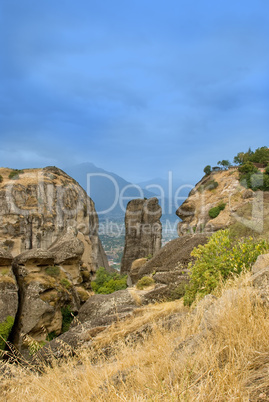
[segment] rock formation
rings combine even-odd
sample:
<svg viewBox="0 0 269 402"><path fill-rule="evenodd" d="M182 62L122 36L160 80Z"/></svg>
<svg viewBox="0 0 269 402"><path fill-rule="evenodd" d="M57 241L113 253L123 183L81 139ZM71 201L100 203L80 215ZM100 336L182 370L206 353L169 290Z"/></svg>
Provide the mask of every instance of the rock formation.
<svg viewBox="0 0 269 402"><path fill-rule="evenodd" d="M17 313L18 305L18 290L16 281L12 271L12 257L10 253L5 250L0 250L0 335L7 339L11 330ZM3 341L0 337L0 349Z"/></svg>
<svg viewBox="0 0 269 402"><path fill-rule="evenodd" d="M154 280L156 284L161 284L166 286L165 295L168 298L173 296L173 291L177 288L182 287L182 296L184 291L184 287L189 280L188 267L189 262L193 261L193 257L191 257L191 252L194 247L205 244L208 240L208 236L205 234L198 234L196 235L187 235L171 241L158 251L154 257L148 261L144 261L144 265L142 259L134 262L132 266L132 269L129 274L129 283L135 285L137 281L145 276L151 276Z"/></svg>
<svg viewBox="0 0 269 402"><path fill-rule="evenodd" d="M100 265L107 267L108 263L98 235L98 219L93 202L82 188L70 177L58 168L52 167L41 169L29 169L22 171L18 171L5 168L0 168L0 310L0 335L2 327L5 332L5 340L11 330L10 338L21 351L27 344L27 337L40 341L45 341L50 334L57 335L62 334L63 318L64 310L76 313L81 305L89 298L90 283L93 275Z"/></svg>
<svg viewBox="0 0 269 402"><path fill-rule="evenodd" d="M153 256L161 247L162 229L160 219L162 212L157 198L145 199L147 200L140 199L136 199L129 202L126 209L125 222L125 244L123 256L121 264L121 273L124 274L130 271L132 262L136 259L146 257L150 255Z"/></svg>
<svg viewBox="0 0 269 402"><path fill-rule="evenodd" d="M255 192L242 186L239 181L239 173L236 169L232 170L215 172L208 176L204 176L200 182L196 184L186 200L178 209L176 213L182 221L178 225L178 232L179 236L189 233L213 232L222 229L226 228L236 223L242 225L260 233L263 229L264 212L263 207L266 200L266 193L259 192ZM222 202L225 208L214 218L210 217L209 212L213 207L218 207Z"/></svg>
<svg viewBox="0 0 269 402"><path fill-rule="evenodd" d="M61 236L66 232L67 228L71 227L78 230L78 237L84 244L84 253L82 261L89 272L95 272L98 267L98 261L101 257L104 266L108 264L104 255L100 256L100 248L98 233L98 219L93 202L75 180L56 167L47 167L43 169L26 169L22 171L16 171L6 168L1 168L0 173L2 180L0 184L0 247L8 250L14 257L27 250L40 248L46 250Z"/></svg>

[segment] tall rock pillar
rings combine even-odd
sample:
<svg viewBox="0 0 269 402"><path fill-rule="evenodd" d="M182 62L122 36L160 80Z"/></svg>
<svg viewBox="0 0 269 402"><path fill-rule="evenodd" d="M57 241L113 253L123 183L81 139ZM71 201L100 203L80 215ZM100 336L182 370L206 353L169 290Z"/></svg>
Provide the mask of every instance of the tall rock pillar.
<svg viewBox="0 0 269 402"><path fill-rule="evenodd" d="M129 272L133 261L139 258L147 257L149 255L153 255L161 248L162 230L162 226L160 220L162 213L162 211L157 198L152 198L150 199L134 199L129 202L126 209L125 222L125 244L123 256L121 264L121 273L125 274Z"/></svg>

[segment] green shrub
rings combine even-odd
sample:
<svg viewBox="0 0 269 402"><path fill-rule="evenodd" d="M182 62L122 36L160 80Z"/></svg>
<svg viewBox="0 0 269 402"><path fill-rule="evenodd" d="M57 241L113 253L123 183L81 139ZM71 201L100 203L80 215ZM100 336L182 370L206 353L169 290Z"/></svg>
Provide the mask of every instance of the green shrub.
<svg viewBox="0 0 269 402"><path fill-rule="evenodd" d="M203 170L205 174L206 176L207 174L207 176L211 174L211 167L212 166L208 165L206 166L205 166L204 170Z"/></svg>
<svg viewBox="0 0 269 402"><path fill-rule="evenodd" d="M176 288L171 291L171 295L170 298L172 301L175 300L182 298L184 296L186 289L187 282L181 282Z"/></svg>
<svg viewBox="0 0 269 402"><path fill-rule="evenodd" d="M54 277L57 276L59 276L60 272L60 267L58 266L50 266L45 269L46 274Z"/></svg>
<svg viewBox="0 0 269 402"><path fill-rule="evenodd" d="M3 181L3 178L1 174L0 176L0 183L4 182Z"/></svg>
<svg viewBox="0 0 269 402"><path fill-rule="evenodd" d="M50 342L51 341L55 338L57 337L57 335L55 331L53 331L47 334L49 335L46 336L46 340Z"/></svg>
<svg viewBox="0 0 269 402"><path fill-rule="evenodd" d="M4 350L5 348L6 342L8 338L14 324L14 317L10 316L8 316L4 322L0 323L0 350Z"/></svg>
<svg viewBox="0 0 269 402"><path fill-rule="evenodd" d="M15 179L19 178L19 174L21 173L21 174L25 172L23 170L15 169L11 171L9 175L9 179Z"/></svg>
<svg viewBox="0 0 269 402"><path fill-rule="evenodd" d="M226 204L222 202L218 205L219 206L214 207L209 210L209 214L210 218L214 219L215 218L218 216L221 211L225 209Z"/></svg>
<svg viewBox="0 0 269 402"><path fill-rule="evenodd" d="M30 339L32 340L28 342L28 349L30 356L34 355L36 353L44 346L45 346L46 342L44 341L37 341L33 339Z"/></svg>
<svg viewBox="0 0 269 402"><path fill-rule="evenodd" d="M210 180L206 185L205 187L206 189L211 191L217 188L219 184L218 183L218 182L214 180Z"/></svg>
<svg viewBox="0 0 269 402"><path fill-rule="evenodd" d="M125 289L127 288L127 275L123 276L116 272L111 274L112 273L107 272L105 268L104 267L100 267L97 271L95 280L91 282L91 285L92 289L95 293L102 294L109 294L114 292L115 291Z"/></svg>
<svg viewBox="0 0 269 402"><path fill-rule="evenodd" d="M72 285L66 278L62 278L60 282L62 286L63 286L67 289L69 289L73 286Z"/></svg>
<svg viewBox="0 0 269 402"><path fill-rule="evenodd" d="M62 333L67 332L69 329L70 325L73 320L74 316L73 314L70 306L66 306L61 309L62 317Z"/></svg>
<svg viewBox="0 0 269 402"><path fill-rule="evenodd" d="M152 285L156 283L155 282L153 278L148 276L145 276L139 280L136 285L137 289L141 289L140 290L144 289L144 288Z"/></svg>
<svg viewBox="0 0 269 402"><path fill-rule="evenodd" d="M213 234L207 244L199 246L193 249L191 255L196 258L195 262L189 264L190 274L190 283L186 287L186 292L184 296L184 303L190 306L197 296L201 298L207 294L211 293L218 285L220 281L224 281L234 275L238 275L245 270L250 270L253 264L259 255L269 250L269 242L264 240L256 241L251 237L235 241L228 229L217 232Z"/></svg>

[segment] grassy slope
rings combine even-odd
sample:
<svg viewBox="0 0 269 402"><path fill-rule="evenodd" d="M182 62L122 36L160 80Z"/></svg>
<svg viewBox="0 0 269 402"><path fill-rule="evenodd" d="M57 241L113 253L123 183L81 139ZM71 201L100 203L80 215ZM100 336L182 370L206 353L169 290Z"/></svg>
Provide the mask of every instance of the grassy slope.
<svg viewBox="0 0 269 402"><path fill-rule="evenodd" d="M223 294L221 308L217 310L210 328L205 329L203 338L195 337L201 330L200 326L203 320L202 304L191 314L182 305L181 301L160 304L140 309L136 314L135 318L115 324L112 328L98 335L91 348L85 348L77 358L70 359L59 367L47 368L45 375L39 376L26 369L13 379L3 379L0 391L7 401L23 400L32 401L106 401L224 401L237 400L244 401L269 400L269 380L267 375L269 366L269 322L268 311L258 303L253 303L256 297L253 289L246 285L246 277L242 277L230 283L226 287L241 288L237 302L231 302L230 294L221 289L217 291ZM154 328L150 335L142 337L140 342L133 342L131 337L125 337L147 324L153 324ZM182 321L179 328L163 328L158 321L175 313L179 316L178 321ZM176 354L177 345L182 345Z"/></svg>

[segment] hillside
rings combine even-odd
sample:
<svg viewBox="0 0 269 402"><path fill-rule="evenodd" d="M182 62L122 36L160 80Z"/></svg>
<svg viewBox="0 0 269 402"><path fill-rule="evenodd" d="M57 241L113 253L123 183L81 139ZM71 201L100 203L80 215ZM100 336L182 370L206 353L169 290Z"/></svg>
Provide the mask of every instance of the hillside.
<svg viewBox="0 0 269 402"><path fill-rule="evenodd" d="M269 360L269 338L268 304L261 303L260 294L262 288L249 286L253 281L248 274L228 283L225 287L219 288L216 293L200 302L195 309L190 310L183 306L181 301L168 302L137 309L136 316L117 323L93 338L88 334L88 343L73 357L69 357L58 366L56 359L49 367L39 366L40 374L33 371L33 366L21 363L17 366L1 362L0 368L2 375L0 391L6 401L26 400L31 401L82 401L86 400L97 401L111 400L140 401L198 401L266 401L269 396L268 370Z"/></svg>
<svg viewBox="0 0 269 402"><path fill-rule="evenodd" d="M232 169L217 171L203 177L201 181L197 183L194 189L190 192L189 196L186 200L178 209L176 213L183 220L178 225L178 234L181 235L188 233L205 232L212 232L229 227L233 228L237 235L253 234L256 236L262 236L269 232L268 218L269 214L269 192L254 191L242 185L239 180L240 176L237 168ZM216 217L211 217L213 208L217 208L222 204L222 208L219 212Z"/></svg>

